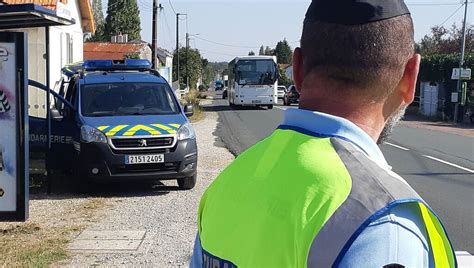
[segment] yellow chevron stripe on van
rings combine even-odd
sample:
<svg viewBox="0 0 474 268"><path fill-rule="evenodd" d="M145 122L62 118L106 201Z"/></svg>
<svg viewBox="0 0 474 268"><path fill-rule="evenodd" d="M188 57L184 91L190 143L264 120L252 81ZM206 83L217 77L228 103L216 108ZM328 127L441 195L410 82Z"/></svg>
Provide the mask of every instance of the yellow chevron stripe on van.
<svg viewBox="0 0 474 268"><path fill-rule="evenodd" d="M100 126L99 125L98 130L103 131L109 127L110 126Z"/></svg>
<svg viewBox="0 0 474 268"><path fill-rule="evenodd" d="M178 129L179 129L181 125L179 124L169 124L169 125Z"/></svg>
<svg viewBox="0 0 474 268"><path fill-rule="evenodd" d="M140 131L141 130L146 131L152 135L158 135L162 133L157 130L148 126L142 125L137 125L127 130L123 135L124 136L134 136L136 132Z"/></svg>
<svg viewBox="0 0 474 268"><path fill-rule="evenodd" d="M129 126L127 125L119 125L113 128L105 134L107 135L105 136L115 136L117 133L118 132L127 127Z"/></svg>
<svg viewBox="0 0 474 268"><path fill-rule="evenodd" d="M170 134L176 134L177 132L177 131L165 125L161 124L152 124L152 126L162 129L166 131Z"/></svg>

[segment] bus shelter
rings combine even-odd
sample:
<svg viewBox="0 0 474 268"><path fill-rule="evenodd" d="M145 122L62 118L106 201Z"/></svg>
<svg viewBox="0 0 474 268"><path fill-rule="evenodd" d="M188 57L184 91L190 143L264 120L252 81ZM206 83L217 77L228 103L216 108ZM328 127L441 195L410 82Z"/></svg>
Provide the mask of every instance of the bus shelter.
<svg viewBox="0 0 474 268"><path fill-rule="evenodd" d="M25 33L19 33L19 29L45 27L45 57L46 85L42 86L48 92L46 100L48 137L48 148L50 148L51 125L50 116L50 90L49 72L50 66L49 27L70 25L75 23L74 19L59 16L56 12L36 4L16 4L12 5L2 4L0 8L0 60L4 68L4 75L11 77L0 82L6 83L11 80L10 84L3 89L1 99L2 107L0 116L3 132L5 144L0 144L0 221L26 221L28 217L29 185L28 138L28 92L27 39ZM13 141L8 144L5 137L10 137ZM4 148L9 146L16 149L8 150ZM12 176L10 181L8 175Z"/></svg>

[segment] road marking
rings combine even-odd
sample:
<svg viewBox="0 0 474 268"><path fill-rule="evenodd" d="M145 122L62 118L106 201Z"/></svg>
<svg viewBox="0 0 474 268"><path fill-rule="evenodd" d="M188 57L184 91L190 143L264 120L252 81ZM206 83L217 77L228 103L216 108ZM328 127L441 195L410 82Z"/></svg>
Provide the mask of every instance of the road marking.
<svg viewBox="0 0 474 268"><path fill-rule="evenodd" d="M290 106L286 107L278 106L274 106L275 108L285 111L289 109L298 109L298 106Z"/></svg>
<svg viewBox="0 0 474 268"><path fill-rule="evenodd" d="M410 149L405 148L401 146L387 142L383 143L385 144L399 149L406 151L410 151Z"/></svg>
<svg viewBox="0 0 474 268"><path fill-rule="evenodd" d="M468 172L470 173L474 173L474 170L469 169L452 163L430 156L426 155L422 155L425 157L438 162L454 167Z"/></svg>

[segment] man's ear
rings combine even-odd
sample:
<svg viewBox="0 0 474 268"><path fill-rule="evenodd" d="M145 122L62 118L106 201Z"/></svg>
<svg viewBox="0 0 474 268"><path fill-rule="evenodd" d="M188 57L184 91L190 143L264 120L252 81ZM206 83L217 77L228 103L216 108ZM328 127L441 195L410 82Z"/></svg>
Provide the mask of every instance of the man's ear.
<svg viewBox="0 0 474 268"><path fill-rule="evenodd" d="M297 47L294 52L293 55L293 79L297 90L300 92L303 84L304 77L302 53L301 52L301 48Z"/></svg>
<svg viewBox="0 0 474 268"><path fill-rule="evenodd" d="M414 99L416 89L416 85L419 72L420 65L421 59L421 54L416 54L411 58L410 58L405 67L404 73L399 85L399 89L402 96L404 102L408 105L412 103Z"/></svg>

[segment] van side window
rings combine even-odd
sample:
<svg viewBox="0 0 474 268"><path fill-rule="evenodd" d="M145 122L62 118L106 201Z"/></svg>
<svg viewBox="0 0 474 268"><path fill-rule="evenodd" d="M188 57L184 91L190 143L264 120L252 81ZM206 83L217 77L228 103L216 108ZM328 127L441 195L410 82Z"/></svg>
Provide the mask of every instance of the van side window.
<svg viewBox="0 0 474 268"><path fill-rule="evenodd" d="M63 78L62 83L59 89L59 94L64 97L66 94L67 93L70 82L70 80L64 79Z"/></svg>
<svg viewBox="0 0 474 268"><path fill-rule="evenodd" d="M74 101L75 99L75 84L76 84L74 79L73 78L69 81L68 86L66 92L65 99L70 102L74 107L75 105Z"/></svg>

